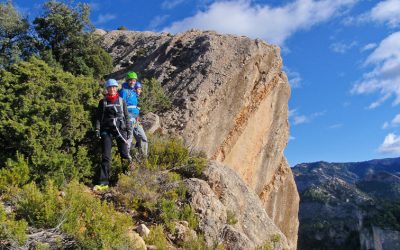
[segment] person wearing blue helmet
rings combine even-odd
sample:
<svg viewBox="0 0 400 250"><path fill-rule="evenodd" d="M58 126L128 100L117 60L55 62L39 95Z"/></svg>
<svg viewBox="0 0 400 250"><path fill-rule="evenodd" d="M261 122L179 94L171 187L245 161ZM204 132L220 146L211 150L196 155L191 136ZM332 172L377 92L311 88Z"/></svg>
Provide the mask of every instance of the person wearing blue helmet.
<svg viewBox="0 0 400 250"><path fill-rule="evenodd" d="M96 118L96 133L97 137L101 138L102 144L102 161L100 171L100 178L99 183L101 184L95 186L95 190L104 190L108 189L109 181L109 171L111 163L111 151L113 138L115 138L118 146L118 150L122 159L127 159L130 163L132 160L128 148L128 142L129 138L132 133L132 128L126 102L119 95L117 91L118 87L118 82L113 79L107 80L105 85L107 90L107 93L103 99L99 101Z"/></svg>
<svg viewBox="0 0 400 250"><path fill-rule="evenodd" d="M135 137L136 142L136 146L139 150L139 152L143 157L147 157L148 153L148 144L147 137L142 126L139 121L140 108L138 107L139 101L139 97L141 94L142 89L142 85L137 79L137 74L134 72L128 72L126 78L126 82L122 84L122 88L119 91L120 96L125 100L128 106L128 110L130 117L131 124L133 128L132 133L133 136L131 136L128 142L129 146L129 151L132 143L133 137Z"/></svg>

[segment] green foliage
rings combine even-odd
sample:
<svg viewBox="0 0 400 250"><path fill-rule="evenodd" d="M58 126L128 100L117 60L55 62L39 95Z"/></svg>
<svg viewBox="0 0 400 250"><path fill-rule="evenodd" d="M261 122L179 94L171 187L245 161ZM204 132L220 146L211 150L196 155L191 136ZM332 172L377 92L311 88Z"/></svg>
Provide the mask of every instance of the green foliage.
<svg viewBox="0 0 400 250"><path fill-rule="evenodd" d="M117 193L117 199L120 205L125 207L129 209L138 209L143 205L142 209L147 208L151 209L155 206L148 206L151 204L155 204L157 201L160 195L158 191L159 186L157 182L156 177L153 172L148 170L144 168L139 168L134 171L131 175L120 175L120 177L116 187Z"/></svg>
<svg viewBox="0 0 400 250"><path fill-rule="evenodd" d="M158 225L150 228L150 234L144 239L146 243L147 244L156 246L156 249L165 250L169 249L169 245L165 235L164 232L162 225Z"/></svg>
<svg viewBox="0 0 400 250"><path fill-rule="evenodd" d="M238 221L237 217L236 219L236 214L232 211L228 210L226 216L227 214L227 219L226 223L230 225L233 225L237 223Z"/></svg>
<svg viewBox="0 0 400 250"><path fill-rule="evenodd" d="M162 221L167 227L170 232L174 232L175 228L175 224L173 222L178 220L179 217L178 208L174 200L163 199L158 203L159 209L159 214L160 218Z"/></svg>
<svg viewBox="0 0 400 250"><path fill-rule="evenodd" d="M272 234L271 241L271 242L275 244L280 242L281 238L282 237L278 234L274 234L273 236Z"/></svg>
<svg viewBox="0 0 400 250"><path fill-rule="evenodd" d="M20 197L17 204L17 213L28 220L29 224L38 228L49 228L57 226L59 222L59 211L62 211L64 208L64 204L60 201L58 196L59 192L52 181L47 182L42 191L38 188L36 184L32 182L23 187Z"/></svg>
<svg viewBox="0 0 400 250"><path fill-rule="evenodd" d="M18 61L22 58L25 58L31 54L34 50L35 42L33 38L29 34L29 23L27 19L22 17L20 13L16 10L11 1L0 3L0 68L9 66Z"/></svg>
<svg viewBox="0 0 400 250"><path fill-rule="evenodd" d="M303 192L301 196L303 201L314 201L318 202L325 203L329 202L330 198L330 197L329 193L322 188L318 187L313 187L313 186Z"/></svg>
<svg viewBox="0 0 400 250"><path fill-rule="evenodd" d="M215 249L219 249L217 248L208 248L206 245L205 240L203 235L199 235L198 237L191 237L183 243L183 244L182 248L186 250L202 250Z"/></svg>
<svg viewBox="0 0 400 250"><path fill-rule="evenodd" d="M89 19L90 9L87 4L79 4L76 6L69 6L63 3L55 1L50 1L44 4L44 15L35 18L33 22L37 33L42 45L41 51L46 55L43 58L48 60L49 63L55 60L62 66L65 71L69 71L75 75L80 75L93 76L98 79L112 71L112 59L98 44L97 38L90 32L94 29Z"/></svg>
<svg viewBox="0 0 400 250"><path fill-rule="evenodd" d="M29 168L28 164L21 154L17 153L16 156L16 160L8 159L7 160L4 168L0 169L0 193L7 192L11 189L20 187L27 183L29 179Z"/></svg>
<svg viewBox="0 0 400 250"><path fill-rule="evenodd" d="M183 220L187 221L189 223L189 227L193 229L196 229L198 226L199 220L192 207L188 204L184 204L183 208L180 215L180 219Z"/></svg>
<svg viewBox="0 0 400 250"><path fill-rule="evenodd" d="M201 155L197 156L196 155L189 158L188 164L185 165L176 170L176 171L187 178L201 178L203 170L206 168L207 164L207 159L206 157Z"/></svg>
<svg viewBox="0 0 400 250"><path fill-rule="evenodd" d="M124 26L120 26L116 29L119 30L126 30L128 29Z"/></svg>
<svg viewBox="0 0 400 250"><path fill-rule="evenodd" d="M147 165L148 168L157 169L169 169L187 164L189 160L189 153L188 149L184 146L182 141L176 138L153 137L149 146L149 155Z"/></svg>
<svg viewBox="0 0 400 250"><path fill-rule="evenodd" d="M166 110L170 108L172 104L170 100L166 95L161 85L155 78L149 79L144 79L142 83L143 89L142 94L140 98L141 113L144 114L151 112L155 112L162 111Z"/></svg>
<svg viewBox="0 0 400 250"><path fill-rule="evenodd" d="M87 188L80 184L73 182L67 186L66 192L65 203L66 210L62 212L64 221L61 227L62 231L74 236L78 240L81 247L85 249L134 249L133 242L130 242L128 235L129 228L133 226L131 218L127 215L116 212L112 206L94 197L87 192Z"/></svg>
<svg viewBox="0 0 400 250"><path fill-rule="evenodd" d="M17 203L17 214L21 217L26 218L30 224L38 228L44 227L47 228L58 227L64 232L74 237L78 242L79 246L85 249L133 249L134 247L128 236L128 231L133 225L131 218L127 215L115 211L113 206L101 201L93 196L86 187L76 182L72 182L66 186L65 190L61 193L52 181L48 181L41 191L34 183L30 183L23 188Z"/></svg>
<svg viewBox="0 0 400 250"><path fill-rule="evenodd" d="M384 200L380 199L376 201L376 204L366 204L362 206L365 216L364 214L363 222L364 226L368 226L370 227L374 226L378 226L382 228L400 231L400 200Z"/></svg>
<svg viewBox="0 0 400 250"><path fill-rule="evenodd" d="M258 246L254 249L259 250L272 250L274 249L271 244L271 242L266 240L263 244L264 245Z"/></svg>
<svg viewBox="0 0 400 250"><path fill-rule="evenodd" d="M31 179L42 181L48 176L57 180L58 185L75 178L84 179L92 176L92 163L94 159L90 157L94 141L89 132L92 128L91 115L97 105L98 85L92 78L84 77L76 77L59 69L52 68L42 61L32 57L29 61L14 64L8 71L0 70L0 90L3 94L0 98L0 113L3 118L0 122L0 147L4 150L0 151L0 162L4 162L9 158L16 158L16 151L27 158L30 168ZM4 167L4 163L0 163L0 169Z"/></svg>
<svg viewBox="0 0 400 250"><path fill-rule="evenodd" d="M27 238L26 232L27 228L27 224L25 220L15 220L15 217L13 213L7 215L4 209L4 207L0 202L0 241L4 241L15 248L19 245L20 246L22 246L25 242Z"/></svg>

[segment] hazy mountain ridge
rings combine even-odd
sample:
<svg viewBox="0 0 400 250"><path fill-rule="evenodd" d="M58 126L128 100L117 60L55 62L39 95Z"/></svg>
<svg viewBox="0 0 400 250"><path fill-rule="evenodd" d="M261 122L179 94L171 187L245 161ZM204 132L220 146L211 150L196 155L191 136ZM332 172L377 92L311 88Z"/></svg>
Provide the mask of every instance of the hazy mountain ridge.
<svg viewBox="0 0 400 250"><path fill-rule="evenodd" d="M301 198L299 215L300 223L298 249L396 249L400 243L400 189L400 158L390 158L392 159L373 160L364 162L342 163L315 162L298 164L292 169Z"/></svg>

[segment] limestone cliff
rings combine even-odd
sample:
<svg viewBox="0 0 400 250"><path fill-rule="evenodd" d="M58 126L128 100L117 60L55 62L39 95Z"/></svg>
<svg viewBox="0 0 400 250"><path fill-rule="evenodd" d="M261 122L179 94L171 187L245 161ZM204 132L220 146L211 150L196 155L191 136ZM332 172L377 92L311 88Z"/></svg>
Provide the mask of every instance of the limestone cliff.
<svg viewBox="0 0 400 250"><path fill-rule="evenodd" d="M296 248L297 241L299 197L292 173L283 154L288 138L288 101L290 90L287 78L282 71L282 61L278 47L269 45L260 40L253 40L246 37L223 35L193 30L175 35L160 33L121 31L101 32L104 46L114 59L114 72L111 76L121 80L127 71L133 70L141 73L142 77L156 77L173 100L173 109L161 115L162 126L165 131L181 135L189 147L205 151L209 157L221 162L235 170L243 179L259 196L268 214L286 236L292 249Z"/></svg>

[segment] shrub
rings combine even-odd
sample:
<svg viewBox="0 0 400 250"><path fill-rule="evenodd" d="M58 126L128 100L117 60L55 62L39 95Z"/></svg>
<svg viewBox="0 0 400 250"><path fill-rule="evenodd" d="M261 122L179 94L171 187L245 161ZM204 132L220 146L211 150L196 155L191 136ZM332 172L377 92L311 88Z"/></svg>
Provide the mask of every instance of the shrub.
<svg viewBox="0 0 400 250"><path fill-rule="evenodd" d="M7 192L7 191L16 187L20 187L27 183L29 179L29 169L28 164L21 154L17 153L15 160L7 159L6 163L4 168L0 169L0 193Z"/></svg>
<svg viewBox="0 0 400 250"><path fill-rule="evenodd" d="M113 206L101 201L93 196L88 192L86 187L73 181L66 189L65 205L66 209L63 214L64 221L61 226L61 230L73 236L79 241L80 246L87 249L134 249L133 242L129 242L128 231L133 225L131 218L127 215L115 211Z"/></svg>
<svg viewBox="0 0 400 250"><path fill-rule="evenodd" d="M151 142L149 148L149 155L147 163L147 168L158 169L170 169L174 167L181 166L187 164L189 159L189 153L188 149L184 146L182 140L175 138L164 138L155 136L151 138Z"/></svg>
<svg viewBox="0 0 400 250"><path fill-rule="evenodd" d="M166 95L161 85L155 78L149 79L143 79L143 89L142 94L140 98L141 113L144 114L151 112L164 111L170 108L172 104L170 100Z"/></svg>
<svg viewBox="0 0 400 250"><path fill-rule="evenodd" d="M221 249L219 248L208 248L206 245L205 240L203 235L199 235L198 237L191 237L183 243L183 244L182 248L186 250L200 250L217 249Z"/></svg>
<svg viewBox="0 0 400 250"><path fill-rule="evenodd" d="M50 177L56 181L58 185L75 178L76 179L86 180L92 176L92 163L95 159L93 152L95 138L89 133L92 128L91 115L97 104L98 85L92 78L84 77L76 77L59 69L52 68L42 61L36 58L29 59L31 60L12 65L9 70L0 70L0 90L3 94L0 98L0 116L4 118L0 120L0 145L2 149L0 153L0 169L5 167L6 158L17 158L17 150L28 161L30 174L32 179L40 182Z"/></svg>
<svg viewBox="0 0 400 250"><path fill-rule="evenodd" d="M145 241L148 245L155 245L156 247L156 249L165 250L169 249L169 245L165 235L164 232L163 227L160 225L156 225L158 226L151 227L150 230L150 234L144 239Z"/></svg>
<svg viewBox="0 0 400 250"><path fill-rule="evenodd" d="M0 202L0 241L4 241L14 248L17 248L18 245L21 246L24 244L27 238L26 232L27 228L27 224L25 220L15 220L15 217L13 213L7 215L4 209L4 207Z"/></svg>
<svg viewBox="0 0 400 250"><path fill-rule="evenodd" d="M160 195L158 191L159 187L157 183L156 176L150 171L146 169L141 168L136 170L130 175L120 175L120 177L116 187L117 193L117 199L119 204L127 208L134 209L138 209L142 206L142 208L148 208L152 211L153 206L148 206L151 204L155 204Z"/></svg>
<svg viewBox="0 0 400 250"><path fill-rule="evenodd" d="M131 218L127 215L115 211L113 206L101 201L93 196L84 185L72 182L66 186L65 193L62 197L59 191L52 181L48 181L41 191L34 183L27 184L20 195L20 199L17 204L17 212L20 217L27 218L30 224L36 227L58 227L64 232L72 236L77 240L80 247L86 249L134 249L133 242L130 241L128 235L129 230L133 225Z"/></svg>
<svg viewBox="0 0 400 250"><path fill-rule="evenodd" d="M184 204L183 208L180 215L180 219L183 220L187 221L189 223L189 227L193 229L196 229L198 226L199 220L192 207L188 204Z"/></svg>
<svg viewBox="0 0 400 250"><path fill-rule="evenodd" d="M48 228L55 227L59 222L60 213L64 208L63 202L59 199L58 195L59 193L53 182L49 180L43 188L43 192L38 188L36 184L32 182L24 186L20 194L20 197L17 204L17 213L28 220L29 224L38 228Z"/></svg>
<svg viewBox="0 0 400 250"><path fill-rule="evenodd" d="M230 225L234 225L235 224L239 221L238 220L236 217L235 213L232 211L228 210L227 213L227 219L226 223Z"/></svg>

